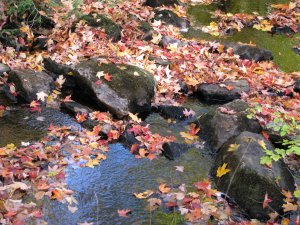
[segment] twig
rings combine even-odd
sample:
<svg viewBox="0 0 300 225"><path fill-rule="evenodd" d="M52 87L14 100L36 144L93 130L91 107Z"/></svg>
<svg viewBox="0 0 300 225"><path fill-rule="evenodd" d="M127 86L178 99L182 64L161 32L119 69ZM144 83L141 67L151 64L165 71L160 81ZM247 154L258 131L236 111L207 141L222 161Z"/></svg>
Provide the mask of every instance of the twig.
<svg viewBox="0 0 300 225"><path fill-rule="evenodd" d="M97 220L96 224L98 225L99 223L99 205L98 198L96 194L96 192L94 192L94 193L96 200L97 207L96 216Z"/></svg>

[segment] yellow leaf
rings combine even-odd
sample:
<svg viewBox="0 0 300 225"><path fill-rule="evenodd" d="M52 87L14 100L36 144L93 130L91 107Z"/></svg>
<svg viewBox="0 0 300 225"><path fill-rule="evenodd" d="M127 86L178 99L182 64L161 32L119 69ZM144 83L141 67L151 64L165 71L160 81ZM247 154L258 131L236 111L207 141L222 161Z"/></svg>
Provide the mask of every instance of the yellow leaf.
<svg viewBox="0 0 300 225"><path fill-rule="evenodd" d="M217 172L217 177L221 177L226 174L230 171L230 169L226 169L227 165L227 163L225 163L221 166L223 167L218 167Z"/></svg>
<svg viewBox="0 0 300 225"><path fill-rule="evenodd" d="M141 119L136 115L138 114L134 114L129 112L129 116L134 122L141 123L142 122Z"/></svg>
<svg viewBox="0 0 300 225"><path fill-rule="evenodd" d="M99 147L97 146L99 146L97 142L91 142L90 144L89 142L89 147L94 148L95 149Z"/></svg>
<svg viewBox="0 0 300 225"><path fill-rule="evenodd" d="M267 150L265 142L262 140L258 140L258 144L265 150Z"/></svg>
<svg viewBox="0 0 300 225"><path fill-rule="evenodd" d="M147 198L153 194L154 192L150 190L147 190L141 193L133 193L134 196L139 199L143 199Z"/></svg>
<svg viewBox="0 0 300 225"><path fill-rule="evenodd" d="M234 152L235 151L239 148L240 144L230 144L228 150L226 151L230 152Z"/></svg>
<svg viewBox="0 0 300 225"><path fill-rule="evenodd" d="M198 136L196 135L192 135L188 133L184 132L180 132L180 134L182 137L187 139L193 141L198 139Z"/></svg>
<svg viewBox="0 0 300 225"><path fill-rule="evenodd" d="M88 161L85 165L88 167L94 168L95 165L96 167L99 163L99 159L95 158L97 159L92 159Z"/></svg>

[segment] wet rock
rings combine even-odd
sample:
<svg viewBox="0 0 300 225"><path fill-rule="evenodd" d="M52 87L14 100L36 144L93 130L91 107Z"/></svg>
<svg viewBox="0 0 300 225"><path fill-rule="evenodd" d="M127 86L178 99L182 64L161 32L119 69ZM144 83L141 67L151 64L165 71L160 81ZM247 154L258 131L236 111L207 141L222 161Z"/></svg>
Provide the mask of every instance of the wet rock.
<svg viewBox="0 0 300 225"><path fill-rule="evenodd" d="M276 25L271 28L271 33L276 34L281 34L279 35L284 34L291 35L296 33L297 31L298 30L294 30L290 27L286 25L281 27L281 26Z"/></svg>
<svg viewBox="0 0 300 225"><path fill-rule="evenodd" d="M292 49L296 54L300 55L300 45L299 47L295 46L297 47L293 47Z"/></svg>
<svg viewBox="0 0 300 225"><path fill-rule="evenodd" d="M239 80L237 81L226 81L222 83L223 87L220 86L220 84L201 84L198 89L198 92L200 96L200 99L206 101L204 102L213 103L225 103L241 97L240 93L244 92L247 93L250 91L249 84L246 80Z"/></svg>
<svg viewBox="0 0 300 225"><path fill-rule="evenodd" d="M166 59L165 59L158 57L150 55L149 58L149 60L155 61L155 63L159 65L166 66L171 64L171 62Z"/></svg>
<svg viewBox="0 0 300 225"><path fill-rule="evenodd" d="M8 79L8 83L14 83L16 88L16 91L19 97L20 97L27 102L30 102L36 99L37 99L37 93L42 91L46 94L50 94L51 90L53 87L53 81L52 79L47 73L43 72L36 72L32 70L18 69L20 70L15 70L10 72Z"/></svg>
<svg viewBox="0 0 300 225"><path fill-rule="evenodd" d="M247 110L248 106L247 103L241 100L236 100L222 106L224 108L229 111L233 111L234 114L229 114L221 112L220 109L213 110L206 114L201 117L199 121L201 129L204 130L207 135L206 137L214 149L217 150L230 138L239 135L242 131L247 131L255 133L260 133L262 129L260 125L257 120L247 118Z"/></svg>
<svg viewBox="0 0 300 225"><path fill-rule="evenodd" d="M179 4L179 1L177 0L146 0L145 4L149 6L155 8L153 7L157 7L165 5L165 6Z"/></svg>
<svg viewBox="0 0 300 225"><path fill-rule="evenodd" d="M151 41L153 38L153 33L154 31L151 25L148 23L144 21L140 21L140 24L138 28L145 34L142 36L142 40L149 41Z"/></svg>
<svg viewBox="0 0 300 225"><path fill-rule="evenodd" d="M273 59L272 52L267 50L262 49L254 46L245 45L231 42L230 43L226 43L224 44L225 48L232 48L234 53L234 54L239 55L241 59L245 59L254 60L255 62L264 61L268 61Z"/></svg>
<svg viewBox="0 0 300 225"><path fill-rule="evenodd" d="M161 11L157 11L153 19L154 20L160 20L164 23L168 24L169 25L173 25L173 26L181 28L183 30L188 31L186 30L190 27L190 23L186 18L180 17L175 13L169 10L159 10Z"/></svg>
<svg viewBox="0 0 300 225"><path fill-rule="evenodd" d="M48 39L45 37L40 37L36 38L34 42L32 44L31 51L38 50L47 50L47 43Z"/></svg>
<svg viewBox="0 0 300 225"><path fill-rule="evenodd" d="M294 91L300 93L300 79L297 79L294 85Z"/></svg>
<svg viewBox="0 0 300 225"><path fill-rule="evenodd" d="M1 76L5 73L11 72L10 71L10 66L9 68L6 64L0 63L0 76Z"/></svg>
<svg viewBox="0 0 300 225"><path fill-rule="evenodd" d="M135 66L122 64L118 65L114 64L102 64L99 66L97 60L89 60L80 63L74 66L74 77L78 86L77 92L82 96L85 96L90 99L90 103L97 109L102 109L103 107L108 110L114 115L119 118L127 116L129 112L136 113L146 113L150 112L151 106L151 100L154 95L155 82L153 76L148 72L140 68ZM108 73L111 77L111 82L101 78L101 84L96 82L100 80L96 75L99 71L103 71L104 73Z"/></svg>
<svg viewBox="0 0 300 225"><path fill-rule="evenodd" d="M157 107L157 112L158 110L159 114L165 118L170 119L183 120L187 118L184 114L185 107L176 106L168 105L161 105Z"/></svg>
<svg viewBox="0 0 300 225"><path fill-rule="evenodd" d="M68 75L68 74L72 73L72 68L69 66L60 64L49 58L45 58L43 61L45 69L50 71L56 74Z"/></svg>
<svg viewBox="0 0 300 225"><path fill-rule="evenodd" d="M115 42L119 41L121 38L121 32L122 28L116 23L105 15L101 14L89 14L81 17L81 19L86 21L89 26L98 27L99 27L105 30L105 32L108 36L110 38Z"/></svg>
<svg viewBox="0 0 300 225"><path fill-rule="evenodd" d="M61 105L61 110L65 112L74 116L78 113L84 114L82 113L84 113L88 114L92 112L92 110L91 109L76 102L62 102Z"/></svg>
<svg viewBox="0 0 300 225"><path fill-rule="evenodd" d="M264 139L262 135L252 133L245 131L238 136L229 140L221 149L216 159L215 166L212 171L213 176L216 178L217 189L227 194L236 201L239 206L247 212L250 218L255 218L261 220L266 220L270 217L267 215L273 211L268 207L264 208L262 203L264 200L266 192L271 200L273 201L269 203L270 207L281 214L284 195L280 194L282 189L293 192L294 188L294 181L292 176L284 162L280 160L272 163L272 169L266 167L260 164L260 160L265 154L263 149L259 142L259 141L263 140L267 149L272 151L275 149L270 142ZM228 163L226 168L230 169L229 173L219 178L216 177L216 173L218 167L222 166L224 163ZM227 151L233 143L239 146L235 151Z"/></svg>
<svg viewBox="0 0 300 225"><path fill-rule="evenodd" d="M140 143L135 137L133 132L129 131L130 130L132 126L131 125L127 125L124 132L123 132L118 141L122 143L126 148L130 149L134 143L135 144Z"/></svg>
<svg viewBox="0 0 300 225"><path fill-rule="evenodd" d="M180 40L178 39L173 38L169 36L164 36L161 40L159 44L161 47L165 47L171 44L176 44L178 48L179 47L182 47L188 45L188 43Z"/></svg>
<svg viewBox="0 0 300 225"><path fill-rule="evenodd" d="M163 146L163 155L167 158L171 160L173 160L180 157L183 154L188 151L191 147L192 146L183 143L169 142L170 143L165 143Z"/></svg>

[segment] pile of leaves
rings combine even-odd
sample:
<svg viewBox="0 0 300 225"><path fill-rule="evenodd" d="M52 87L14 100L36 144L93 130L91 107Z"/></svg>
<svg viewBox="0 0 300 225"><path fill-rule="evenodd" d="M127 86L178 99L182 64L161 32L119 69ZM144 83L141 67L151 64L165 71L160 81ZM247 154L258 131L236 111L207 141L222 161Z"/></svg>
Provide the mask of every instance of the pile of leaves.
<svg viewBox="0 0 300 225"><path fill-rule="evenodd" d="M212 16L218 19L218 22L211 22L209 26L204 26L202 29L203 31L211 34L217 36L222 36L226 35L232 31L236 31L238 32L242 30L242 28L248 27L252 27L256 29L264 31L268 31L274 33L278 32L290 34L294 34L298 32L299 18L300 3L297 1L292 1L288 4L275 4L271 5L273 10L265 16L258 15L257 13L252 14L244 13L238 13L234 14L230 13L226 13L219 10L215 11Z"/></svg>

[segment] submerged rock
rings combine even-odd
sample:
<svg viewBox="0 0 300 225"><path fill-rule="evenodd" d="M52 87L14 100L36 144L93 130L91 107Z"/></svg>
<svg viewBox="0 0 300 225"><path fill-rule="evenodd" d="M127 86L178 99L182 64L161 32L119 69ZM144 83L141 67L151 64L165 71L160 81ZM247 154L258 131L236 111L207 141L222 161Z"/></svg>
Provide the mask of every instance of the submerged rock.
<svg viewBox="0 0 300 225"><path fill-rule="evenodd" d="M272 163L272 169L266 167L260 164L260 159L265 155L264 150L260 142L264 141L267 149L272 151L275 149L270 142L264 139L262 135L252 133L245 131L238 136L229 140L221 149L217 156L215 166L212 171L213 176L216 178L216 183L219 190L227 194L236 201L239 206L247 212L250 218L255 218L261 220L266 220L269 218L268 214L273 212L269 207L263 208L263 203L266 193L272 201L269 204L271 208L280 213L282 213L282 208L284 196L282 195L281 190L283 190L294 192L294 181L292 176L284 162L280 160ZM216 177L217 168L225 164L227 164L226 168L230 169L229 173L226 174L221 177ZM227 151L233 145L237 146L234 151Z"/></svg>
<svg viewBox="0 0 300 225"><path fill-rule="evenodd" d="M149 6L155 8L153 7L157 7L165 5L165 6L179 4L179 1L177 0L146 0L145 4Z"/></svg>
<svg viewBox="0 0 300 225"><path fill-rule="evenodd" d="M154 20L160 20L164 23L175 26L187 31L187 30L190 26L190 23L186 18L180 17L175 13L169 10L159 10L161 11L157 11L153 19Z"/></svg>
<svg viewBox="0 0 300 225"><path fill-rule="evenodd" d="M8 83L14 83L15 85L17 94L24 100L27 102L30 102L38 98L36 94L39 92L43 92L48 95L53 87L53 80L47 73L43 72L36 72L32 70L18 69L20 70L15 70L10 72L8 79Z"/></svg>
<svg viewBox="0 0 300 225"><path fill-rule="evenodd" d="M77 84L78 88L77 92L82 96L86 96L94 107L99 109L103 108L107 109L118 118L122 118L128 115L129 112L136 113L146 113L150 112L151 106L151 100L154 95L154 90L155 84L154 77L148 72L140 68L135 66L122 64L118 65L114 64L101 64L101 67L96 60L88 60L75 65L74 70L74 78ZM101 71L110 75L112 81L108 81L102 78L100 81L96 74Z"/></svg>
<svg viewBox="0 0 300 225"><path fill-rule="evenodd" d="M224 44L225 48L232 48L234 53L234 54L239 55L241 59L245 59L254 60L255 62L264 61L268 61L273 59L272 52L267 50L263 49L253 46L245 45L237 43L232 42L228 42Z"/></svg>
<svg viewBox="0 0 300 225"><path fill-rule="evenodd" d="M248 93L250 89L248 81L244 80L240 80L236 81L226 81L220 85L221 84L201 84L198 89L197 91L200 95L200 99L206 101L204 102L213 103L225 103L241 97L241 93L243 92Z"/></svg>
<svg viewBox="0 0 300 225"><path fill-rule="evenodd" d="M101 14L89 14L81 17L81 19L86 21L89 26L98 27L99 27L105 30L105 33L115 42L120 40L121 38L121 34L122 28L116 23L105 15Z"/></svg>
<svg viewBox="0 0 300 225"><path fill-rule="evenodd" d="M180 157L180 156L188 151L191 147L190 145L182 143L170 142L163 144L163 155L167 158L171 160L173 160Z"/></svg>
<svg viewBox="0 0 300 225"><path fill-rule="evenodd" d="M209 141L214 149L217 150L230 138L239 135L242 131L247 131L255 133L260 133L262 129L260 125L257 120L247 118L247 111L246 111L248 107L247 103L241 100L236 100L232 102L224 105L223 104L224 112L219 109L211 111L201 117L199 121L201 127L205 132ZM227 110L230 114L226 113Z"/></svg>
<svg viewBox="0 0 300 225"><path fill-rule="evenodd" d="M157 107L157 110L161 116L162 115L165 118L170 119L183 120L187 118L184 113L185 107L178 106L166 105L161 105Z"/></svg>

